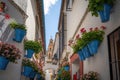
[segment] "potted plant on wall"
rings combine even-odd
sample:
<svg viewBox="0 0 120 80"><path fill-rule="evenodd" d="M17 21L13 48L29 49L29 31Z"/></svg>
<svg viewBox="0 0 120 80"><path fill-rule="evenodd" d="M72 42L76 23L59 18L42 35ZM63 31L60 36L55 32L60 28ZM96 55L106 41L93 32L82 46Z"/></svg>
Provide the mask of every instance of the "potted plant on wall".
<svg viewBox="0 0 120 80"><path fill-rule="evenodd" d="M87 58L91 56L86 45L87 45L87 41L86 43L82 38L80 38L76 40L76 44L72 47L75 52L77 52L80 58L80 60L85 60L85 58ZM78 51L75 51L76 50Z"/></svg>
<svg viewBox="0 0 120 80"><path fill-rule="evenodd" d="M37 80L39 80L40 79L42 75L40 74L42 74L42 70L38 70L37 75Z"/></svg>
<svg viewBox="0 0 120 80"><path fill-rule="evenodd" d="M40 43L36 41L29 40L24 42L24 47L26 51L27 49L27 55L26 56L27 58L31 58L32 57L34 53L38 53L42 50L42 46L41 43Z"/></svg>
<svg viewBox="0 0 120 80"><path fill-rule="evenodd" d="M73 47L72 48L74 53L78 53L79 56L81 61L85 60L85 58L87 58L91 56L86 45L88 44L81 38L83 37L78 37L78 36L77 34L75 41L69 41L69 46ZM82 32L85 33L85 31Z"/></svg>
<svg viewBox="0 0 120 80"><path fill-rule="evenodd" d="M112 8L114 0L89 0L88 8L92 15L97 17L99 13L102 23L103 22L105 22L109 21L111 8Z"/></svg>
<svg viewBox="0 0 120 80"><path fill-rule="evenodd" d="M14 22L11 22L10 25L14 30L14 34L15 32L13 40L17 42L21 42L26 34L26 29L25 25Z"/></svg>
<svg viewBox="0 0 120 80"><path fill-rule="evenodd" d="M81 37L76 37L78 38L74 41L69 41L69 45L73 48L74 53L78 53L78 54L80 58L81 61L82 59L82 61L86 59L84 58L88 58L93 55L97 53L98 48L104 37L104 33L105 35L104 30L105 29L107 28L103 26L99 27L101 28L95 27L97 28L90 28L90 32L89 30L88 32L83 28L80 30L82 34L81 33Z"/></svg>
<svg viewBox="0 0 120 80"><path fill-rule="evenodd" d="M45 77L45 75L42 69L40 69L39 71L38 69L37 76L37 80L39 80Z"/></svg>
<svg viewBox="0 0 120 80"><path fill-rule="evenodd" d="M70 68L69 63L70 62L65 61L63 64L64 70L69 71Z"/></svg>
<svg viewBox="0 0 120 80"><path fill-rule="evenodd" d="M106 29L106 27L102 26L99 28L97 27L92 30L90 30L90 31L85 33L82 35L82 39L87 43L87 46L91 55L93 55L97 53L98 48L100 44L104 38L104 33L105 35L104 29ZM91 28L90 27L90 29L91 29Z"/></svg>
<svg viewBox="0 0 120 80"><path fill-rule="evenodd" d="M27 77L34 77L36 73L35 73L33 73L34 72L36 70L36 66L34 62L29 60L30 59L23 59L22 63L23 67L23 75ZM33 74L30 74L32 73Z"/></svg>
<svg viewBox="0 0 120 80"><path fill-rule="evenodd" d="M38 69L37 65L35 65L35 62L32 67L33 69L34 70L30 73L29 77L33 79L34 79L35 76L39 70Z"/></svg>
<svg viewBox="0 0 120 80"><path fill-rule="evenodd" d="M7 66L8 63L10 62L17 63L17 60L20 59L21 55L19 54L20 52L18 48L17 48L13 45L6 43L0 42L0 70L5 70Z"/></svg>

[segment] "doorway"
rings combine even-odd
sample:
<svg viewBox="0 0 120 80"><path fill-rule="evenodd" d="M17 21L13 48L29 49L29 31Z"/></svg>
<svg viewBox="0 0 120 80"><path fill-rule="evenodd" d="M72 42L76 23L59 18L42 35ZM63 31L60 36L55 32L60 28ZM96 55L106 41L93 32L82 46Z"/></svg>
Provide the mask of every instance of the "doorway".
<svg viewBox="0 0 120 80"><path fill-rule="evenodd" d="M108 36L108 40L109 54L109 60L110 70L110 74L111 80L120 80L120 27L118 28L110 34Z"/></svg>

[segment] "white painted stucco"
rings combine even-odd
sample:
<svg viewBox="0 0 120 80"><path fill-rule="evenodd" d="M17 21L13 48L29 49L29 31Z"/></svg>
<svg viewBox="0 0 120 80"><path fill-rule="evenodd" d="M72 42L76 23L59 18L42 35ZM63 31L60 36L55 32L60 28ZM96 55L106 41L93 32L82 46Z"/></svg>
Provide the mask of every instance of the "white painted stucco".
<svg viewBox="0 0 120 80"><path fill-rule="evenodd" d="M56 33L55 38L53 49L53 55L56 54L57 54L58 59L59 57L59 35L60 34Z"/></svg>
<svg viewBox="0 0 120 80"><path fill-rule="evenodd" d="M10 62L9 63L6 69L7 70L0 70L0 80L20 80L21 74L21 66L23 55L24 55L23 42L22 43L18 43L14 41L13 40L13 33L14 35L13 31L14 31L12 28L11 33L12 34L8 34L8 40L7 38L6 42L14 45L18 48L19 48L22 53L21 56L22 56L20 60L18 60L18 64L14 64ZM1 0L4 1L6 3L7 7L7 13L9 14L11 18L9 19L14 19L15 20L19 23L24 24L24 20L23 17L19 11L12 5L7 1L9 0ZM7 24L7 23L6 19L4 23Z"/></svg>
<svg viewBox="0 0 120 80"><path fill-rule="evenodd" d="M26 19L26 23L25 23L27 27L27 34L26 37L28 40L35 40L35 27L36 27L36 22L35 22L36 19L35 19L35 11L34 11L35 10L35 2L31 0L28 0L28 2L27 2L28 4L27 4L27 12L26 12L29 17ZM32 2L34 2L33 4ZM34 10L33 9L34 9Z"/></svg>
<svg viewBox="0 0 120 80"><path fill-rule="evenodd" d="M26 25L27 27L27 33L26 37L27 36L26 38L30 40L34 40L35 38L35 34L36 20L35 21L36 13L37 12L36 9L35 1L33 0L29 0L25 1L25 4L23 0L23 3L22 0L19 1L17 0L18 4L20 1L20 5L25 5L21 7L24 8L27 6L27 12L28 18L26 22L26 23L25 22L25 20L23 16L19 11L20 10L17 10L14 6L10 4L8 0L1 0L6 3L7 7L7 12L6 10L7 14L11 15L10 16L10 19L15 20L17 22L22 24L26 24ZM24 50L24 46L23 42L24 40L20 43L18 43L14 41L13 40L14 31L12 28L10 34L8 34L8 38L5 40L6 42L14 45L18 48L19 48L22 53L21 56L22 56L20 60L18 60L18 64L14 64L9 62L9 63L6 70L2 71L1 69L0 71L0 80L29 80L29 79L25 77L21 74L22 68L22 60L24 56L25 51ZM5 20L6 21L5 24L6 26L8 22ZM26 1L28 3L28 7L26 3ZM5 30L5 26L2 27L4 27L3 29Z"/></svg>
<svg viewBox="0 0 120 80"><path fill-rule="evenodd" d="M115 4L115 6L113 8L113 12L112 12L110 17L110 21L105 23L101 23L99 18L93 17L90 15L92 14L88 14L85 20L82 25L84 28L84 26L87 27L96 27L96 26L98 27L102 25L105 25L103 26L107 27L106 32L105 30L106 33L103 41L100 46L98 50L98 52L94 57L88 58L86 61L85 59L84 66L84 72L87 72L91 70L98 72L100 74L99 78L102 80L110 80L110 76L109 65L108 48L107 35L111 33L113 31L118 27L120 26L119 22L120 20L120 18L117 16L120 16L120 11L118 10L120 7L119 2L120 4L120 1L118 0L117 0L117 4Z"/></svg>
<svg viewBox="0 0 120 80"><path fill-rule="evenodd" d="M79 62L80 64L79 59L75 60L72 64L72 75L73 75L79 72L80 67L79 66ZM73 76L71 76L72 78L73 80Z"/></svg>
<svg viewBox="0 0 120 80"><path fill-rule="evenodd" d="M20 6L24 11L25 13L26 11L27 5L27 1L29 0L24 0L24 3L23 0L13 0L16 4Z"/></svg>
<svg viewBox="0 0 120 80"><path fill-rule="evenodd" d="M120 9L119 11L120 7L120 1L118 0L116 1L115 5L112 10L110 18L110 21L105 23L101 23L100 18L98 17L91 16L90 12L89 14L88 12L87 15L81 26L80 26L79 25L80 22L87 8L88 2L84 0L74 0L73 7L72 6L72 11L67 12L67 43L69 39L73 37L73 35L75 32L78 26L80 27L77 31L77 33L79 33L81 28L85 28L96 27L105 26L108 28L105 30L105 34L106 33L103 41L100 46L98 50L98 53L92 57L88 58L84 61L84 68L83 72L86 73L89 71L95 71L99 73L99 79L102 80L110 80L109 62L108 53L108 48L107 35L118 27L120 26L120 17L119 19L120 15ZM73 53L71 48L69 47L67 47L67 51L70 52L70 57L72 54ZM72 68L73 72L77 69L73 68Z"/></svg>

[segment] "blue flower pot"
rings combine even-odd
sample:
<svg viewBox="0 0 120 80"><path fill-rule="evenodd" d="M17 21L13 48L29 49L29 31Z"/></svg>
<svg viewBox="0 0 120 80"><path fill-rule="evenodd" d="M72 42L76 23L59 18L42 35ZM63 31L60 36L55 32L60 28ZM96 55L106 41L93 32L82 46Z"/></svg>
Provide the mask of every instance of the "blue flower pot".
<svg viewBox="0 0 120 80"><path fill-rule="evenodd" d="M35 51L31 49L27 49L27 55L25 55L25 57L30 58L33 56L34 52Z"/></svg>
<svg viewBox="0 0 120 80"><path fill-rule="evenodd" d="M85 58L89 58L91 56L90 52L88 48L88 46L85 46L82 50L82 52Z"/></svg>
<svg viewBox="0 0 120 80"><path fill-rule="evenodd" d="M101 20L101 22L105 22L109 21L110 17L110 13L112 6L108 4L105 4L103 5L104 9L98 12L100 16Z"/></svg>
<svg viewBox="0 0 120 80"><path fill-rule="evenodd" d="M9 62L9 60L2 56L0 56L0 70L5 70Z"/></svg>
<svg viewBox="0 0 120 80"><path fill-rule="evenodd" d="M84 57L83 53L82 50L78 51L78 54L81 61L85 60L85 55Z"/></svg>
<svg viewBox="0 0 120 80"><path fill-rule="evenodd" d="M91 41L90 44L89 42L87 46L88 46L91 56L92 55L96 54L99 46L100 42L99 40L95 40Z"/></svg>
<svg viewBox="0 0 120 80"><path fill-rule="evenodd" d="M41 80L41 76L38 72L37 76L37 80Z"/></svg>
<svg viewBox="0 0 120 80"><path fill-rule="evenodd" d="M112 6L108 4L104 4L104 15L106 23L108 20L109 22L110 17L110 13Z"/></svg>
<svg viewBox="0 0 120 80"><path fill-rule="evenodd" d="M13 32L15 32L13 40L17 42L22 42L23 39L26 34L26 31L21 29L15 29L15 31Z"/></svg>
<svg viewBox="0 0 120 80"><path fill-rule="evenodd" d="M64 70L69 71L70 67L68 66L64 66Z"/></svg>
<svg viewBox="0 0 120 80"><path fill-rule="evenodd" d="M104 10L102 10L98 12L100 16L101 22L106 22L106 20L104 14Z"/></svg>
<svg viewBox="0 0 120 80"><path fill-rule="evenodd" d="M30 78L34 78L36 74L36 72L34 71L32 71L29 76Z"/></svg>
<svg viewBox="0 0 120 80"><path fill-rule="evenodd" d="M24 70L23 75L27 77L29 77L30 73L33 71L32 67L26 66L24 66Z"/></svg>

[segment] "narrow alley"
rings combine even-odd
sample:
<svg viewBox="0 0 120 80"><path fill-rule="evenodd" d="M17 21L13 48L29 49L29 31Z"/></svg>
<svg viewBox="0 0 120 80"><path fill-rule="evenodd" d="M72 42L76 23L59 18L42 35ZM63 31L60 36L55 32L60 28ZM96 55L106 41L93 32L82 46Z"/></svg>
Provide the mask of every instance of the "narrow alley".
<svg viewBox="0 0 120 80"><path fill-rule="evenodd" d="M0 0L0 80L120 80L120 17L120 0Z"/></svg>

